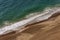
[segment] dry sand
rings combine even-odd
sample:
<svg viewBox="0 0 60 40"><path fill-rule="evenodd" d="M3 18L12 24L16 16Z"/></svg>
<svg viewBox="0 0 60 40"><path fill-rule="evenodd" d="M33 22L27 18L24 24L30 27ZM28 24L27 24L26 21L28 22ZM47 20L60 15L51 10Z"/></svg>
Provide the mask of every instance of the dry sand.
<svg viewBox="0 0 60 40"><path fill-rule="evenodd" d="M13 32L6 35L0 36L0 40L60 40L60 13L57 15L53 16L47 20L43 21L44 22L39 22L34 24L28 25L25 27L29 27L29 28L20 33L18 32L19 33Z"/></svg>

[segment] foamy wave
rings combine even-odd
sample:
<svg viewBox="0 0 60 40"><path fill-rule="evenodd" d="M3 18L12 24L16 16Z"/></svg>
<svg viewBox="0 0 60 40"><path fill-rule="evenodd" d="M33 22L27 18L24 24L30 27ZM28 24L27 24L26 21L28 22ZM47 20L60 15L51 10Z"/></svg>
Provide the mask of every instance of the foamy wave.
<svg viewBox="0 0 60 40"><path fill-rule="evenodd" d="M37 15L33 16L29 18L30 17L26 17L29 19L25 19L21 21L15 23L8 26L3 26L5 27L0 28L0 35L2 35L13 31L20 30L20 29L25 27L26 25L37 22L42 21L47 19L57 12L60 12L60 8L58 7L59 8L55 7L56 8L47 8L40 14L38 14L40 12L36 13Z"/></svg>

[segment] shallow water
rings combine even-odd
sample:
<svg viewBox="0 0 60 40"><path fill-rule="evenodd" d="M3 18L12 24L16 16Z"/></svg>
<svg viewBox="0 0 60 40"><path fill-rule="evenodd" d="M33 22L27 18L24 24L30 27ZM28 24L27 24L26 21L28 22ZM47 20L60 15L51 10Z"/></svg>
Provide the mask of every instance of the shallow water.
<svg viewBox="0 0 60 40"><path fill-rule="evenodd" d="M0 0L0 25L4 23L5 21L14 22L15 22L19 20L28 14L33 13L31 12L36 12L44 10L44 8L51 6L53 7L57 4L60 4L60 0Z"/></svg>

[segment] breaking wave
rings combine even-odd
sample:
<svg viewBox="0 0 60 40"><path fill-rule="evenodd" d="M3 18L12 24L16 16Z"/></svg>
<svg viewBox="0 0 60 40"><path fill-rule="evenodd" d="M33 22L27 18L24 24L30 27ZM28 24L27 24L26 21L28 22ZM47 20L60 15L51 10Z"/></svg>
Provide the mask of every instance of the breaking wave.
<svg viewBox="0 0 60 40"><path fill-rule="evenodd" d="M41 21L47 19L56 12L58 12L60 9L60 0L0 0L0 34L2 34L8 30L8 31L18 28L20 28L21 25L21 29L23 24L25 27L26 24L30 24L30 22L32 23ZM35 20L34 21L34 19L35 19ZM31 22L31 21L32 21L33 22Z"/></svg>
<svg viewBox="0 0 60 40"><path fill-rule="evenodd" d="M22 20L11 24L7 21L5 23L5 27L4 25L1 29L0 27L0 35L2 35L10 32L13 31L19 30L25 27L26 25L38 22L45 20L46 20L56 13L59 12L60 12L60 7L57 7L53 8L46 8L44 11L40 12L35 12L35 14L33 13L28 16L24 17L26 18ZM9 24L10 24L10 25L9 26Z"/></svg>

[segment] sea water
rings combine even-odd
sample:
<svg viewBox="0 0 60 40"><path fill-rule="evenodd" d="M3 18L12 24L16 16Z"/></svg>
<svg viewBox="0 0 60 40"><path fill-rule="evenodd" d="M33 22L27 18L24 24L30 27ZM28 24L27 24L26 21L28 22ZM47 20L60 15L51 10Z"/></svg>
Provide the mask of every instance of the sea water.
<svg viewBox="0 0 60 40"><path fill-rule="evenodd" d="M11 22L11 23L16 22L21 20L21 18L25 17L27 15L32 13L37 12L43 11L46 7L55 7L57 4L59 7L60 1L60 0L0 0L0 25L2 25L7 24Z"/></svg>

